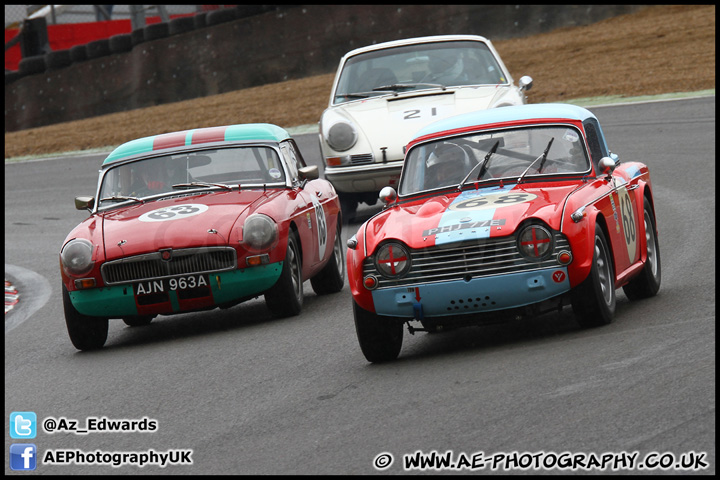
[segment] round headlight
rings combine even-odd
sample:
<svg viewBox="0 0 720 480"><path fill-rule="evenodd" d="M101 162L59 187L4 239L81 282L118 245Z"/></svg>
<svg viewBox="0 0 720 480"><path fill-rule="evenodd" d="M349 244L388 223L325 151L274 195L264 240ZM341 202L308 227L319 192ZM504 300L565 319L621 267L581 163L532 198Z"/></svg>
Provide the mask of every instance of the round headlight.
<svg viewBox="0 0 720 480"><path fill-rule="evenodd" d="M62 264L68 274L75 275L83 275L89 272L92 268L94 264L92 257L93 246L90 241L83 239L73 239L66 244L62 249L60 254Z"/></svg>
<svg viewBox="0 0 720 480"><path fill-rule="evenodd" d="M409 270L411 266L411 256L407 249L399 243L392 242L382 245L375 256L375 264L377 269L383 276L390 277L399 277L405 275Z"/></svg>
<svg viewBox="0 0 720 480"><path fill-rule="evenodd" d="M336 151L345 151L351 148L357 142L357 131L351 124L344 122L339 122L330 127L327 137L328 145Z"/></svg>
<svg viewBox="0 0 720 480"><path fill-rule="evenodd" d="M245 220L243 232L243 243L256 250L264 250L269 248L278 240L278 227L274 220L266 215L260 214L255 214L250 216Z"/></svg>
<svg viewBox="0 0 720 480"><path fill-rule="evenodd" d="M542 226L538 225L531 225L524 228L520 233L518 239L518 246L522 255L531 260L542 260L549 256L552 251L552 236L549 230Z"/></svg>

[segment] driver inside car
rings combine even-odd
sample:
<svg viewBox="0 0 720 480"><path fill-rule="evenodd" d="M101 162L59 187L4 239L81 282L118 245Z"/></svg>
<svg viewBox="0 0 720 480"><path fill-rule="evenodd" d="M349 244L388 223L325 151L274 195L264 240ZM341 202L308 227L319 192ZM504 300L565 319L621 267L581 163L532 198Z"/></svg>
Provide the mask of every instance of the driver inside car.
<svg viewBox="0 0 720 480"><path fill-rule="evenodd" d="M163 180L163 172L158 161L154 160L139 162L133 166L133 181L131 185L131 195L151 195L160 193L166 189L166 184Z"/></svg>
<svg viewBox="0 0 720 480"><path fill-rule="evenodd" d="M463 179L469 170L468 158L466 152L458 145L451 143L446 143L437 147L436 151L432 154L428 161L428 166L426 172L425 188L436 188L460 184Z"/></svg>

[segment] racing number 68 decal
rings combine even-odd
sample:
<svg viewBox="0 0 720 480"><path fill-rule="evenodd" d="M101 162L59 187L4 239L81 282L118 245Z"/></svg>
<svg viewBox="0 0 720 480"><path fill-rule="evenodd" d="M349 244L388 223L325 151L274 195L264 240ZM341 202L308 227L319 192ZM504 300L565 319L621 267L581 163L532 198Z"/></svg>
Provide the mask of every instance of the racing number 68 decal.
<svg viewBox="0 0 720 480"><path fill-rule="evenodd" d="M626 188L624 187L617 190L620 208L620 212L622 219L621 221L629 258L631 262L636 258L637 248L637 223L632 202Z"/></svg>
<svg viewBox="0 0 720 480"><path fill-rule="evenodd" d="M524 192L505 192L476 196L450 205L448 209L457 211L472 210L477 210L495 208L500 208L506 206L527 202L536 198L536 195Z"/></svg>

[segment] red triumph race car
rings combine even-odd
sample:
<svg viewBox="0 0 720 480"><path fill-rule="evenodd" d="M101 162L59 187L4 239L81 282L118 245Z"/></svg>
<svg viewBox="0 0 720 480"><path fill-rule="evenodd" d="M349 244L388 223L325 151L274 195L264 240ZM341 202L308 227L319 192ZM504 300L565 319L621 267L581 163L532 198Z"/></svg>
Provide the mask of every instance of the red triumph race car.
<svg viewBox="0 0 720 480"><path fill-rule="evenodd" d="M284 129L270 124L250 124L197 129L142 138L120 145L103 161L95 197L76 197L76 209L88 209L91 215L68 235L59 253L65 318L72 345L81 350L102 348L107 339L109 318L120 318L129 326L149 324L155 316L232 306L263 294L270 311L277 316L299 315L303 301L303 282L309 278L316 294L340 292L345 282L345 266L339 200L331 183L319 178L317 166L307 166L294 140Z"/></svg>
<svg viewBox="0 0 720 480"><path fill-rule="evenodd" d="M622 287L629 300L655 296L661 283L661 267L652 188L648 166L638 162L622 162L609 150L598 119L585 108L561 104L511 106L456 116L425 127L409 142L398 190L387 186L379 195L386 205L383 211L365 222L348 242L347 265L357 335L362 352L371 363L396 359L401 349L404 322L410 331L431 331L541 314L571 304L579 324L589 327L611 323L616 306L616 289Z"/></svg>

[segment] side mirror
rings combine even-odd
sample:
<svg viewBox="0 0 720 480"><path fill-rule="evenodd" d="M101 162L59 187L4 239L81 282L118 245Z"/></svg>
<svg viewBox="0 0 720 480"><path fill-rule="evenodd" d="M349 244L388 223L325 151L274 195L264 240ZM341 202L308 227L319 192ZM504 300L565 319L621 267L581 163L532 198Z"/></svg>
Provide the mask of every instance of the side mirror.
<svg viewBox="0 0 720 480"><path fill-rule="evenodd" d="M79 196L75 198L75 208L78 210L92 210L94 206L95 202L95 198L91 196Z"/></svg>
<svg viewBox="0 0 720 480"><path fill-rule="evenodd" d="M299 169L299 175L302 180L314 180L319 178L319 171L316 165L308 166Z"/></svg>
<svg viewBox="0 0 720 480"><path fill-rule="evenodd" d="M616 162L613 158L609 157L604 157L599 160L598 166L600 174L610 176L616 167Z"/></svg>
<svg viewBox="0 0 720 480"><path fill-rule="evenodd" d="M389 186L385 186L387 187L383 187L379 194L379 199L387 206L392 203L397 199L397 194L395 190Z"/></svg>
<svg viewBox="0 0 720 480"><path fill-rule="evenodd" d="M532 77L528 76L522 76L519 81L519 87L521 91L528 91L532 88L533 82L533 81Z"/></svg>

